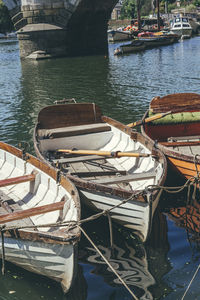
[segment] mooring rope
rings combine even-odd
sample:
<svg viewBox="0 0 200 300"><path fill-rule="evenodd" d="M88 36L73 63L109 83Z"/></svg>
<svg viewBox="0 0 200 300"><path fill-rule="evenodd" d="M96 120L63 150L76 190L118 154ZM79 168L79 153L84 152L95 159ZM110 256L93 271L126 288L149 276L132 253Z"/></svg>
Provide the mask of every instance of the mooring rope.
<svg viewBox="0 0 200 300"><path fill-rule="evenodd" d="M83 229L82 227L79 227L81 231L85 236L94 248L106 263L112 271L118 278L120 281L125 287L133 297L135 300L139 300L130 289L125 282L112 266L106 258L101 252L98 248L94 243Z"/></svg>
<svg viewBox="0 0 200 300"><path fill-rule="evenodd" d="M4 225L0 227L1 234L2 246L2 275L5 275L5 252L4 237L4 233L3 228L5 227Z"/></svg>
<svg viewBox="0 0 200 300"><path fill-rule="evenodd" d="M139 300L130 289L124 281L97 247L90 238L81 226L83 224L96 219L104 215L108 217L109 223L110 233L111 247L113 243L112 228L110 215L113 210L128 202L137 198L141 195L144 196L153 191L158 190L162 190L168 193L178 193L184 190L184 188L188 187L188 200L190 193L191 185L197 185L199 178L195 177L190 177L192 178L188 179L184 185L176 187L168 187L156 185L151 185L147 187L144 191L141 191L123 200L114 206L79 221L72 221L74 220L43 224L38 225L12 226L8 226L8 227L4 225L0 227L2 243L2 274L6 273L5 272L5 260L4 237L4 231L14 230L49 227L53 228L54 227L63 227L67 226L71 227L79 227L81 231L88 240L103 259L108 266L114 274L118 277L120 281L126 288L135 300ZM193 277L195 277L200 265L199 265L198 269ZM195 192L196 194L196 188L194 188Z"/></svg>
<svg viewBox="0 0 200 300"><path fill-rule="evenodd" d="M180 299L183 300L184 299L189 289L197 274L199 270L200 266L200 264L199 264L190 282L187 287L186 291L184 293L182 298Z"/></svg>

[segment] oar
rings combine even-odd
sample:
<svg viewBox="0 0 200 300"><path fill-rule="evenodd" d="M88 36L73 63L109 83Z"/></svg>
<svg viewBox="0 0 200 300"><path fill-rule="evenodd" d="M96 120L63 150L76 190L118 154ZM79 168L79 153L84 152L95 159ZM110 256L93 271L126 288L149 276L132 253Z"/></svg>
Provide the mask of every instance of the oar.
<svg viewBox="0 0 200 300"><path fill-rule="evenodd" d="M121 157L148 157L152 155L152 154L143 153L125 152L118 151L114 152L106 151L86 150L78 150L62 149L58 149L57 152L60 152L72 154L89 155L90 155L109 156L118 158Z"/></svg>
<svg viewBox="0 0 200 300"><path fill-rule="evenodd" d="M65 204L65 201L62 201L58 202L46 205L40 206L37 207L24 210L11 213L2 215L0 217L0 224L3 224L8 222L15 221L21 219L26 218L37 215L54 211L63 209Z"/></svg>
<svg viewBox="0 0 200 300"><path fill-rule="evenodd" d="M132 128L133 127L141 125L144 123L146 123L162 118L167 115L171 114L172 112L173 111L168 111L170 112L156 114L156 115L149 117L143 120L141 120L128 124L127 125L127 126Z"/></svg>
<svg viewBox="0 0 200 300"><path fill-rule="evenodd" d="M167 115L177 113L185 112L196 109L200 109L200 105L193 106L191 105L187 105L187 106L180 108L180 107L164 113L159 113L145 119L134 122L126 125L129 127L133 127L138 126L144 123L146 123L162 118Z"/></svg>

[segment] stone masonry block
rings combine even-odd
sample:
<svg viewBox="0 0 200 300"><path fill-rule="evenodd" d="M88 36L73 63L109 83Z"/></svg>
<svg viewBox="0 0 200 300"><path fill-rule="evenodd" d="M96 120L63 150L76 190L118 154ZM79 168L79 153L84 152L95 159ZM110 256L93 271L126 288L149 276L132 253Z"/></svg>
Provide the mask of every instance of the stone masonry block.
<svg viewBox="0 0 200 300"><path fill-rule="evenodd" d="M28 18L27 19L27 24L32 24L33 23L33 19L34 18L30 17Z"/></svg>
<svg viewBox="0 0 200 300"><path fill-rule="evenodd" d="M33 11L23 11L23 17L26 18L33 17L33 13L34 15Z"/></svg>
<svg viewBox="0 0 200 300"><path fill-rule="evenodd" d="M64 3L61 1L57 2L56 2L52 4L52 7L55 8L64 8Z"/></svg>
<svg viewBox="0 0 200 300"><path fill-rule="evenodd" d="M51 9L45 9L44 12L45 17L46 16L55 14L55 10Z"/></svg>
<svg viewBox="0 0 200 300"><path fill-rule="evenodd" d="M52 4L50 3L45 3L44 5L44 9L51 9L52 8Z"/></svg>
<svg viewBox="0 0 200 300"><path fill-rule="evenodd" d="M29 11L30 9L30 5L23 5L22 7L21 5L21 10L24 11Z"/></svg>

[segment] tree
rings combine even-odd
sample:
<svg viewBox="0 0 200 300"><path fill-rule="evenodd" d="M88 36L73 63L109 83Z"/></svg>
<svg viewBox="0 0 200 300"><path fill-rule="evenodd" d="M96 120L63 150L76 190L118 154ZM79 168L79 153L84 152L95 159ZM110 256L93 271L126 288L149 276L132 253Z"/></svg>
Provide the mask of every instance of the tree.
<svg viewBox="0 0 200 300"><path fill-rule="evenodd" d="M14 26L9 15L9 13L7 7L3 4L2 0L0 0L0 32L4 33L9 32L13 30L14 30Z"/></svg>
<svg viewBox="0 0 200 300"><path fill-rule="evenodd" d="M125 0L123 3L123 5L121 11L121 18L123 19L127 18L130 19L134 19L136 14L136 1L134 0Z"/></svg>

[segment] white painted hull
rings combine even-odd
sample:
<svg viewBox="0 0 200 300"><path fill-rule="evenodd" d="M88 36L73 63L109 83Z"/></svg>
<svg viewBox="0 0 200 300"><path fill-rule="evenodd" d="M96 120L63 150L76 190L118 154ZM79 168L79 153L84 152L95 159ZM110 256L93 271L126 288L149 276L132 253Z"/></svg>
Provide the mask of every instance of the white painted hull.
<svg viewBox="0 0 200 300"><path fill-rule="evenodd" d="M132 200L131 200L117 208L111 210L110 214L112 219L125 227L130 229L138 235L142 241L146 241L146 240L151 229L151 225L154 212L158 204L161 194L161 190L157 196L152 203L153 204L148 203L144 203ZM93 193L80 189L80 191L84 197L82 199L86 205L98 211L108 210L122 202L123 200L122 198L112 197L105 194Z"/></svg>
<svg viewBox="0 0 200 300"><path fill-rule="evenodd" d="M114 30L110 32L108 32L108 40L109 42L113 42L122 41L129 40L133 37L132 36L129 32L118 31L114 31Z"/></svg>
<svg viewBox="0 0 200 300"><path fill-rule="evenodd" d="M71 286L77 266L77 264L74 246L71 244L67 245L63 245L57 244L57 245L38 242L27 241L11 238L5 238L4 246L5 252L5 259L10 262L19 266L31 272L47 277L60 283L62 287L64 292L67 292ZM2 253L2 248L0 245L0 253ZM0 242L2 246L1 240L0 238Z"/></svg>
<svg viewBox="0 0 200 300"><path fill-rule="evenodd" d="M173 33L178 35L179 36L191 37L192 33L192 29L174 29L172 28L171 30Z"/></svg>
<svg viewBox="0 0 200 300"><path fill-rule="evenodd" d="M65 229L59 226L58 221L78 221L80 218L80 205L78 195L74 185L63 177L63 182L59 184L55 179L56 175L55 170L46 165L30 155L25 162L20 156L20 150L0 142L0 180L11 179L35 172L37 174L34 181L30 182L23 182L2 187L0 187L0 218L7 214L13 210L22 212L33 208L38 210L38 214L22 220L13 221L9 223L5 223L6 227L12 226L18 230L17 238L12 231L5 231L4 236L5 259L29 271L48 277L61 283L64 292L67 292L71 286L74 277L76 273L77 259L76 247L80 236L80 232L74 231L70 231L70 228L65 227ZM61 202L62 198L65 203L63 210L57 210L46 212L41 211L40 207ZM0 237L0 251L2 254L2 242ZM48 224L58 224L56 227L52 228ZM33 226L33 228L26 228L26 226ZM40 225L48 225L45 227L40 227ZM7 203L7 206L2 204Z"/></svg>

